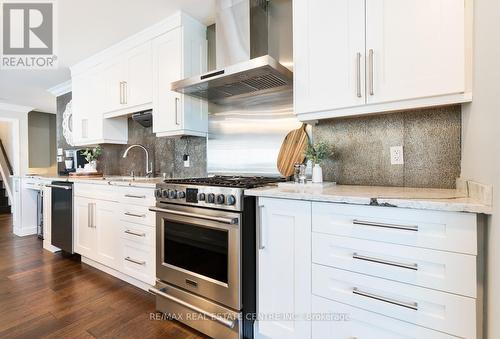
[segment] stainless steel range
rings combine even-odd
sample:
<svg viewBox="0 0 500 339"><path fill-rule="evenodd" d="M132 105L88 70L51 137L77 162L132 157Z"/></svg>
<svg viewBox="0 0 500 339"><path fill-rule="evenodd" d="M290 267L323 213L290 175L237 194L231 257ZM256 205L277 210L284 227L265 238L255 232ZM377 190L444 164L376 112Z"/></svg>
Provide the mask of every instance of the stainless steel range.
<svg viewBox="0 0 500 339"><path fill-rule="evenodd" d="M157 285L150 291L156 294L156 303L157 309L194 328L214 338L253 338L253 326L256 309L256 258L255 197L244 197L244 189L257 187L283 180L279 178L257 177L238 177L216 176L204 178L168 180L157 186L156 192L157 204L149 210L156 212L156 267Z"/></svg>

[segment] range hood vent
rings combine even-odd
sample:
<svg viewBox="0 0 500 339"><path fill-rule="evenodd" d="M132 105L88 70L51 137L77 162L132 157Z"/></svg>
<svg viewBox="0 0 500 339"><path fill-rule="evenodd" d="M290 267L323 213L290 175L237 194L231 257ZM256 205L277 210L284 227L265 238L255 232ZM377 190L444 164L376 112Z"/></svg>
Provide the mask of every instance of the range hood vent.
<svg viewBox="0 0 500 339"><path fill-rule="evenodd" d="M266 93L290 90L293 84L293 73L268 54L269 3L264 0L217 0L216 33L216 57L218 70L185 79L172 83L171 90L213 102L218 102L231 98L242 98Z"/></svg>
<svg viewBox="0 0 500 339"><path fill-rule="evenodd" d="M185 94L215 102L232 97L240 97L290 89L292 86L293 73L270 56L266 55L261 57L257 58L228 67L223 70L213 72L203 75L179 81L172 84L172 89Z"/></svg>

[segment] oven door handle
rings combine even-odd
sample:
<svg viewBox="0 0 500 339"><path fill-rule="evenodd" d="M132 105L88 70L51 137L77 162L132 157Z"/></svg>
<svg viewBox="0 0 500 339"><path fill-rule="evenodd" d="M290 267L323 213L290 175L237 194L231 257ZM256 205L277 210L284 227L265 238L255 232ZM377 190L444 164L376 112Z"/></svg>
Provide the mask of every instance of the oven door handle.
<svg viewBox="0 0 500 339"><path fill-rule="evenodd" d="M218 217L201 214L198 214L180 211L165 209L153 207L150 207L149 210L153 212L165 213L182 216L191 217L195 218L219 222L219 223L232 224L230 225L238 224L238 218L232 218Z"/></svg>
<svg viewBox="0 0 500 339"><path fill-rule="evenodd" d="M180 305L190 309L195 312L199 313L216 321L227 327L232 329L235 325L235 321L231 321L215 314L211 313L191 304L177 298L169 295L158 289L153 287L149 288L149 290L152 293L160 296L170 300Z"/></svg>

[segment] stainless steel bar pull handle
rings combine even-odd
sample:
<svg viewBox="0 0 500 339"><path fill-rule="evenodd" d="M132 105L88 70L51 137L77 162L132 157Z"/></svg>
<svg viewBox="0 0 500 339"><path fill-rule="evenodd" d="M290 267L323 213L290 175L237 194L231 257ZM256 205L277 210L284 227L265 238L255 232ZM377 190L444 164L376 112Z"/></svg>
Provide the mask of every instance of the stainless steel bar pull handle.
<svg viewBox="0 0 500 339"><path fill-rule="evenodd" d="M93 228L96 228L95 217L96 219L96 213L95 209L96 205L95 203L90 204L92 205L92 224L91 224Z"/></svg>
<svg viewBox="0 0 500 339"><path fill-rule="evenodd" d="M70 186L57 185L51 184L47 184L44 186L51 188L62 189L66 190L70 190L73 188Z"/></svg>
<svg viewBox="0 0 500 339"><path fill-rule="evenodd" d="M413 231L417 232L419 230L417 225L402 225L385 223L377 222L365 221L357 219L354 219L352 223L355 225L369 226L373 227L386 228L402 230L409 231Z"/></svg>
<svg viewBox="0 0 500 339"><path fill-rule="evenodd" d="M127 261L131 262L138 265L145 265L146 263L146 261L142 261L130 258L131 257L125 257L124 259Z"/></svg>
<svg viewBox="0 0 500 339"><path fill-rule="evenodd" d="M134 232L130 230L125 230L124 233L140 237L144 237L147 235L144 233L140 233Z"/></svg>
<svg viewBox="0 0 500 339"><path fill-rule="evenodd" d="M125 194L125 197L130 198L144 199L147 197L144 195L137 195L129 194Z"/></svg>
<svg viewBox="0 0 500 339"><path fill-rule="evenodd" d="M91 222L92 218L92 204L90 203L88 203L87 208L88 215L87 216L88 225L86 225L90 228L92 228Z"/></svg>
<svg viewBox="0 0 500 339"><path fill-rule="evenodd" d="M128 216L141 218L145 218L147 216L144 214L138 214L127 212L123 213Z"/></svg>
<svg viewBox="0 0 500 339"><path fill-rule="evenodd" d="M381 296L367 292L362 291L357 288L353 288L352 293L356 295L362 296L368 298L373 299L398 306L418 311L418 303L416 302L405 302L399 301L394 299Z"/></svg>
<svg viewBox="0 0 500 339"><path fill-rule="evenodd" d="M176 125L180 125L178 110L178 105L179 101L180 101L178 97L176 97L174 102L175 106L175 121Z"/></svg>
<svg viewBox="0 0 500 339"><path fill-rule="evenodd" d="M374 50L370 48L369 53L369 92L372 97L374 94Z"/></svg>
<svg viewBox="0 0 500 339"><path fill-rule="evenodd" d="M181 211L171 210L160 208L152 207L148 209L153 212L165 213L182 216L191 217L199 219L208 220L214 221L227 224L237 224L239 220L236 218L217 217L195 213L183 212Z"/></svg>
<svg viewBox="0 0 500 339"><path fill-rule="evenodd" d="M356 56L357 61L356 66L356 83L357 97L361 98L362 97L361 88L361 53L358 52Z"/></svg>
<svg viewBox="0 0 500 339"><path fill-rule="evenodd" d="M124 104L124 97L123 92L124 92L123 88L124 87L123 84L122 80L119 84L120 98L120 104Z"/></svg>
<svg viewBox="0 0 500 339"><path fill-rule="evenodd" d="M416 271L418 270L418 264L415 263L411 264L400 263L398 262L371 257L360 255L356 253L353 253L353 259L371 262L376 263L403 268Z"/></svg>
<svg viewBox="0 0 500 339"><path fill-rule="evenodd" d="M128 85L127 81L124 81L123 84L123 88L124 88L123 90L124 102L122 103L127 104L128 100Z"/></svg>
<svg viewBox="0 0 500 339"><path fill-rule="evenodd" d="M235 321L229 320L220 316L216 314L211 313L177 298L173 296L169 295L158 289L154 288L150 288L149 291L154 294L170 300L180 305L190 309L195 312L199 313L213 320L218 322L227 327L232 329L235 325Z"/></svg>
<svg viewBox="0 0 500 339"><path fill-rule="evenodd" d="M257 245L259 250L261 250L265 249L265 247L263 243L262 234L263 230L262 229L262 209L265 207L262 205L257 205L257 225L256 229L257 237Z"/></svg>

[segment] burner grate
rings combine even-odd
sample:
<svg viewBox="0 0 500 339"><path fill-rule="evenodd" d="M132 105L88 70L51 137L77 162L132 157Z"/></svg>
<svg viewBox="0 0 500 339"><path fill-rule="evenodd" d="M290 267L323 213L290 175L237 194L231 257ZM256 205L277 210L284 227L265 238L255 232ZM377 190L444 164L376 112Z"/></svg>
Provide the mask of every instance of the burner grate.
<svg viewBox="0 0 500 339"><path fill-rule="evenodd" d="M168 183L186 185L193 184L193 185L216 186L223 187L246 188L253 188L262 186L273 183L286 181L286 178L275 177L271 177L255 176L251 177L241 176L215 176L211 177L198 178L176 179L168 179L163 182Z"/></svg>

